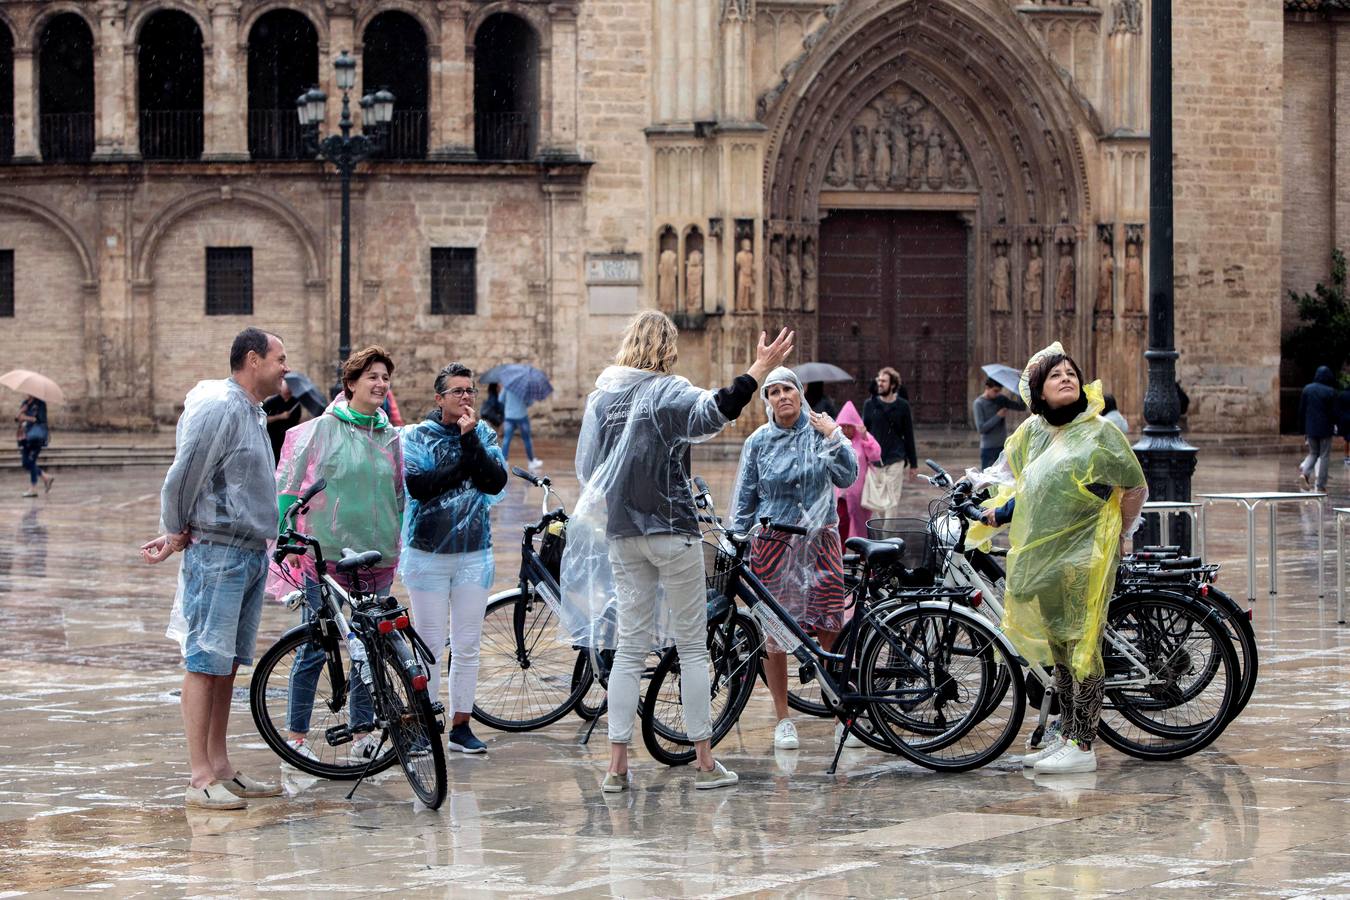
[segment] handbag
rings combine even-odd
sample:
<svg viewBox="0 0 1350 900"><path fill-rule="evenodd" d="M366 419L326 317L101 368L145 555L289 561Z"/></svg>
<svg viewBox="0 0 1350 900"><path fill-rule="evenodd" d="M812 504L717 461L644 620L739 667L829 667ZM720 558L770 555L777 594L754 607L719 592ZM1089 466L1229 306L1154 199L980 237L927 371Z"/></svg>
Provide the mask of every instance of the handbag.
<svg viewBox="0 0 1350 900"><path fill-rule="evenodd" d="M903 491L905 473L908 467L906 462L900 461L880 468L872 468L868 471L861 496L861 503L864 508L879 513L892 509L899 504Z"/></svg>
<svg viewBox="0 0 1350 900"><path fill-rule="evenodd" d="M25 431L24 442L28 444L37 444L43 447L47 446L49 439L49 430L47 424L37 423L30 423Z"/></svg>

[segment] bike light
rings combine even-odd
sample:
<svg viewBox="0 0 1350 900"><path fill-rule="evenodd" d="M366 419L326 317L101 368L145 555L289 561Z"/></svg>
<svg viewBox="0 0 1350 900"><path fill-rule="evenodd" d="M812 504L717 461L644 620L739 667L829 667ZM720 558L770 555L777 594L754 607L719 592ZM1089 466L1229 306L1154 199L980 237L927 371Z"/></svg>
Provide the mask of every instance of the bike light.
<svg viewBox="0 0 1350 900"><path fill-rule="evenodd" d="M393 620L393 628L399 630L406 629L410 623L409 617L406 615L400 615Z"/></svg>
<svg viewBox="0 0 1350 900"><path fill-rule="evenodd" d="M983 600L982 591L976 590L970 597L970 605L974 608L978 608L981 604Z"/></svg>
<svg viewBox="0 0 1350 900"><path fill-rule="evenodd" d="M424 675L417 675L412 678L412 685L414 689L418 691L425 690L428 684L428 676Z"/></svg>
<svg viewBox="0 0 1350 900"><path fill-rule="evenodd" d="M395 628L395 622L388 620L383 620L377 623L378 631L382 634L390 634Z"/></svg>
<svg viewBox="0 0 1350 900"><path fill-rule="evenodd" d="M1199 591L1200 596L1204 598L1208 597L1209 593L1209 585L1205 584L1200 586Z"/></svg>
<svg viewBox="0 0 1350 900"><path fill-rule="evenodd" d="M1249 621L1252 621L1254 618L1254 611L1251 607L1246 610L1246 616Z"/></svg>

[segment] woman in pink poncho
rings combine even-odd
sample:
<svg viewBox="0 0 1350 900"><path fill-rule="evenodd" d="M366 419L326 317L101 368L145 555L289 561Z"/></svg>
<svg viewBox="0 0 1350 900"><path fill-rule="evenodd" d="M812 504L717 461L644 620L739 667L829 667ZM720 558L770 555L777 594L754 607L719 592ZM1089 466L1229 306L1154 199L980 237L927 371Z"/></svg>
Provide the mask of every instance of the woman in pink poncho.
<svg viewBox="0 0 1350 900"><path fill-rule="evenodd" d="M851 536L867 536L866 522L874 514L862 506L861 500L865 482L872 465L881 460L881 449L878 443L867 431L861 417L850 400L842 408L837 421L851 442L858 461L859 474L855 482L847 488L836 488L836 495L839 501L839 526L842 540Z"/></svg>

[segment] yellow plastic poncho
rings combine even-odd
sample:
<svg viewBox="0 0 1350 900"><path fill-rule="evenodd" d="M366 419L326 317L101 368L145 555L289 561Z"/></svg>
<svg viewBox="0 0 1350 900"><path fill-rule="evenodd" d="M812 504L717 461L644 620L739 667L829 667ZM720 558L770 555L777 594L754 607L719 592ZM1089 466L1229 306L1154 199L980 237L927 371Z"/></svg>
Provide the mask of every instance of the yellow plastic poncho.
<svg viewBox="0 0 1350 900"><path fill-rule="evenodd" d="M1076 681L1103 673L1101 639L1107 606L1119 560L1119 542L1122 534L1121 501L1125 492L1147 492L1143 471L1126 438L1116 427L1098 416L1104 406L1100 381L1083 386L1088 408L1065 426L1052 426L1041 415L1028 418L1007 441L1004 453L1017 501L1010 532L1003 628L1019 651L1031 664L1067 663ZM1047 354L1063 352L1056 343L1032 358L1022 379L1024 397L1031 367Z"/></svg>

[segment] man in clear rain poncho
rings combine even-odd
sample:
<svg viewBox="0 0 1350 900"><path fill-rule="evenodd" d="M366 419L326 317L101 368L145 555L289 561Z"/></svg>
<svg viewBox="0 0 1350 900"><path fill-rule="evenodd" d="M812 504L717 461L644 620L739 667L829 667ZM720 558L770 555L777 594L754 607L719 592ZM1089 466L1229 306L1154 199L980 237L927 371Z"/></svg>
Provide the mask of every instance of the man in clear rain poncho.
<svg viewBox="0 0 1350 900"><path fill-rule="evenodd" d="M847 619L841 545L835 489L850 487L859 476L858 462L851 443L829 414L814 412L805 401L802 385L793 370L781 366L768 376L760 390L769 420L753 433L743 447L731 504L730 529L744 534L764 518L774 523L805 528L808 535L801 537L768 529L756 536L751 550L750 569L803 628L814 630L822 647L828 650ZM772 695L777 721L773 745L780 750L796 750L800 742L788 708L787 660L785 652L769 639L765 663L766 680Z"/></svg>
<svg viewBox="0 0 1350 900"><path fill-rule="evenodd" d="M689 447L717 435L753 398L759 383L791 353L793 336L785 328L771 344L761 333L754 364L728 387L716 392L700 389L671 372L678 358L677 329L664 313L649 311L638 314L626 328L615 363L601 373L588 399L576 456L576 471L583 491L569 523L561 573L563 638L575 645L616 650L609 682L610 767L601 789L611 793L628 789L628 749L637 709L641 674L649 651L674 643L680 652L686 732L695 743L698 790L736 784L737 776L713 760L710 747L711 722L706 641L706 596L703 557L695 504L689 484Z"/></svg>
<svg viewBox="0 0 1350 900"><path fill-rule="evenodd" d="M281 785L259 783L235 769L227 754L226 737L237 669L252 662L262 609L267 572L267 542L277 533L273 457L262 400L279 391L287 369L285 348L277 336L249 327L235 337L230 353L231 377L199 382L187 396L177 427L175 458L165 478L161 498L162 535L140 547L143 560L153 565L183 551L177 592L166 635L179 643L186 671L180 697L191 772L184 799L187 806L210 809L243 809L247 798L279 796Z"/></svg>
<svg viewBox="0 0 1350 900"><path fill-rule="evenodd" d="M1095 771L1094 742L1104 695L1102 640L1106 610L1126 537L1137 528L1147 493L1143 472L1125 436L1099 415L1103 407L1100 381L1083 386L1080 369L1057 342L1034 355L1023 372L1019 390L1033 414L1010 437L997 464L977 476L977 483L995 481L1003 488L984 518L992 526L1011 521L1003 628L1019 651L1032 665L1052 666L1062 710L1059 734L1048 737L1041 750L1024 758L1039 774ZM996 505L1011 496L1012 502Z"/></svg>

